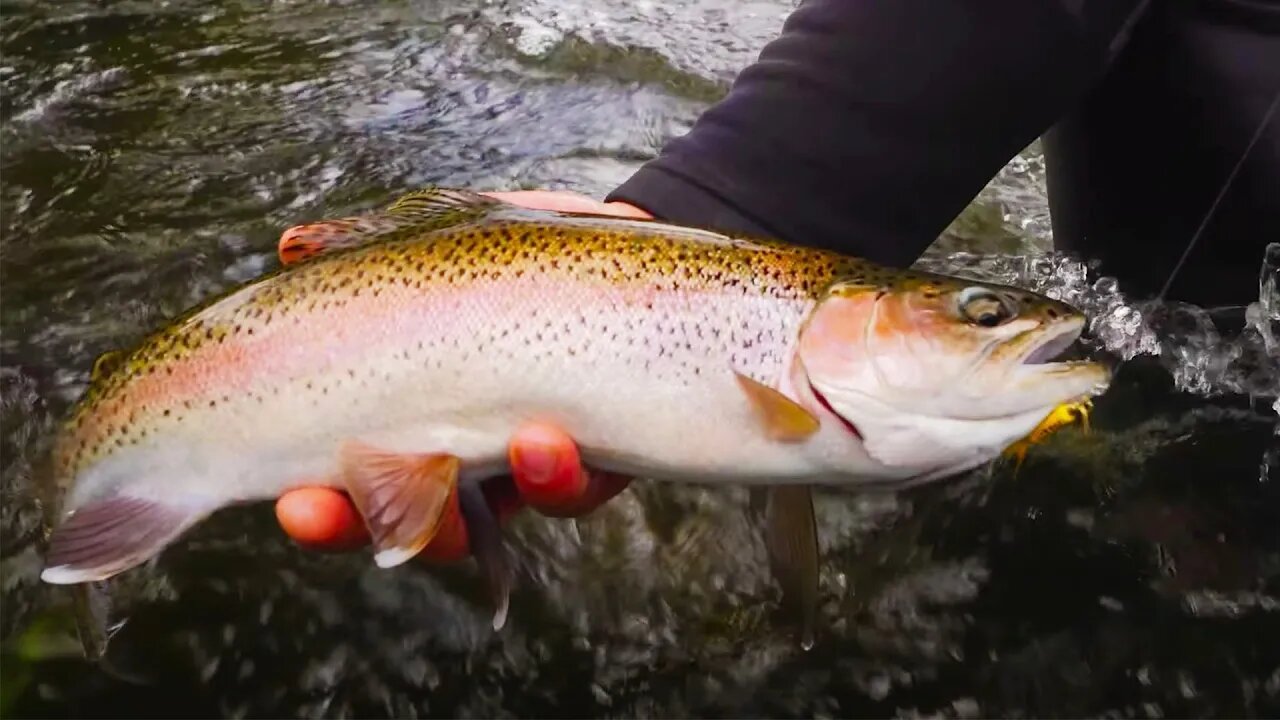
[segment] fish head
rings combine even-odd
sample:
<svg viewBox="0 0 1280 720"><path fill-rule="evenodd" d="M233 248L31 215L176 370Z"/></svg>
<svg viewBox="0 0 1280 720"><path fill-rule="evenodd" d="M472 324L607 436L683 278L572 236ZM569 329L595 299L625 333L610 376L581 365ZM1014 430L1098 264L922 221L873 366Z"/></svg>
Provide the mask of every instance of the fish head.
<svg viewBox="0 0 1280 720"><path fill-rule="evenodd" d="M808 386L821 403L864 435L873 454L880 435L893 434L897 450L881 452L881 460L902 461L908 456L931 456L940 463L976 454L992 456L1025 435L1057 406L1103 392L1111 379L1110 368L1094 361L1054 361L1078 339L1085 325L1085 315L1065 303L1019 288L924 273L883 271L871 277L864 273L833 284L815 306L799 334L796 357ZM931 444L956 450L925 452L918 447Z"/></svg>

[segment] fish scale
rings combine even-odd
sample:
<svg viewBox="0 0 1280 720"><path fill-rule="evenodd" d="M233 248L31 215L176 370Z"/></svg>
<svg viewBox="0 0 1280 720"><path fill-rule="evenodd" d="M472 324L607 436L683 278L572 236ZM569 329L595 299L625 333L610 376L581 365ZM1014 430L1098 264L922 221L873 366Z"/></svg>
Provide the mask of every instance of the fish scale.
<svg viewBox="0 0 1280 720"><path fill-rule="evenodd" d="M523 210L473 193L435 189L406 196L383 211L289 229L281 239L283 267L199 305L126 352L99 359L87 391L54 443L54 481L64 495L42 578L59 584L100 580L146 561L210 513L229 504L272 499L294 486L328 486L347 491L372 533L377 564L389 568L415 555L431 540L455 496L498 606L495 627L504 619L511 571L476 481L508 471L507 441L529 420L555 424L575 439L585 465L655 480L749 484L771 487L766 535L778 575L811 626L816 601L817 541L808 486L817 483L893 487L947 476L989 460L1037 425L1057 404L1101 391L1110 374L1094 362L1048 363L1084 326L1081 315L1060 302L1018 289L878 266L828 251L654 222Z"/></svg>

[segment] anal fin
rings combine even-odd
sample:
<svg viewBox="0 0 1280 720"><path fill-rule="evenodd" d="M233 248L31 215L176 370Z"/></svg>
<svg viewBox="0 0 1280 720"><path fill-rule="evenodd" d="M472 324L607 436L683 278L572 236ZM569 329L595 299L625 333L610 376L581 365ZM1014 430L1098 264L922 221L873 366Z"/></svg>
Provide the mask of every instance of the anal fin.
<svg viewBox="0 0 1280 720"><path fill-rule="evenodd" d="M814 642L814 627L816 620L819 584L819 550L811 487L805 485L784 485L769 487L766 511L766 543L774 576L782 588L784 605L799 616L801 625L800 642L803 649L809 650Z"/></svg>
<svg viewBox="0 0 1280 720"><path fill-rule="evenodd" d="M514 579L514 572L509 555L505 547L499 525L490 508L479 484L472 483L459 488L459 505L465 520L471 551L487 581L495 611L491 627L496 631L504 627L508 615L510 594Z"/></svg>
<svg viewBox="0 0 1280 720"><path fill-rule="evenodd" d="M388 568L401 564L419 553L430 541L439 529L450 496L456 489L460 462L457 457L446 454L408 454L389 452L363 443L351 442L343 447L340 458L342 481L369 529L375 551L374 561L379 567Z"/></svg>
<svg viewBox="0 0 1280 720"><path fill-rule="evenodd" d="M159 553L182 533L201 520L217 507L213 503L200 501L170 503L122 495L91 502L71 513L51 534L40 579L51 584L72 584L103 580L142 563Z"/></svg>

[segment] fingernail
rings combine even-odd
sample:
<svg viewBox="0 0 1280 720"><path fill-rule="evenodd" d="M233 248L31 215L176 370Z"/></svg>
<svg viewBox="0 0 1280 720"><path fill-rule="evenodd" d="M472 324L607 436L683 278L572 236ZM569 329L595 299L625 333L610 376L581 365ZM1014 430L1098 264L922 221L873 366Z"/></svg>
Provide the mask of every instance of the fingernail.
<svg viewBox="0 0 1280 720"><path fill-rule="evenodd" d="M517 461L519 470L527 482L538 485L545 485L551 482L555 473L557 461L556 453L552 449L536 445L527 445L517 450Z"/></svg>

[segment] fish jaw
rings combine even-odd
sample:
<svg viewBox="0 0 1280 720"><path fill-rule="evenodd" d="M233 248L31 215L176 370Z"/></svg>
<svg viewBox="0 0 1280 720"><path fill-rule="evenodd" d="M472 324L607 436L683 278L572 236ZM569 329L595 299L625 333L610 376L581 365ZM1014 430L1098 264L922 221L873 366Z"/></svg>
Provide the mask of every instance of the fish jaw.
<svg viewBox="0 0 1280 720"><path fill-rule="evenodd" d="M1105 391L1111 376L1110 371L1100 363L1076 361L1016 367L1005 381L1009 383L1026 383L1023 401L1014 412L976 417L925 413L898 404L891 395L887 397L806 375L793 381L807 387L810 394L823 400L831 414L843 421L858 435L862 451L873 461L883 466L882 475L892 478L911 478L913 483L970 469L996 458L1007 448L1034 430L1049 413L1062 404L1082 401ZM1024 397L1029 393L1036 400L1028 407Z"/></svg>
<svg viewBox="0 0 1280 720"><path fill-rule="evenodd" d="M968 392L957 393L959 400L955 415L975 419L1038 413L1042 419L1060 405L1082 401L1101 394L1109 387L1113 374L1112 368L1106 364L1090 360L1054 360L1078 339L1084 327L1084 317L1072 316L1025 335L999 348L971 374ZM983 391L994 387L1001 389L998 393Z"/></svg>
<svg viewBox="0 0 1280 720"><path fill-rule="evenodd" d="M1045 406L997 418L971 419L934 416L908 412L870 395L854 395L842 389L833 389L824 395L832 408L830 412L859 433L859 447L870 465L879 467L879 471L863 474L867 484L906 487L968 470L995 459L1009 446L1035 429L1054 406Z"/></svg>

